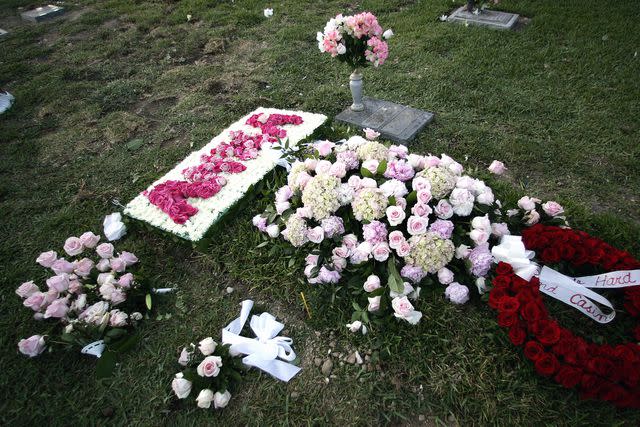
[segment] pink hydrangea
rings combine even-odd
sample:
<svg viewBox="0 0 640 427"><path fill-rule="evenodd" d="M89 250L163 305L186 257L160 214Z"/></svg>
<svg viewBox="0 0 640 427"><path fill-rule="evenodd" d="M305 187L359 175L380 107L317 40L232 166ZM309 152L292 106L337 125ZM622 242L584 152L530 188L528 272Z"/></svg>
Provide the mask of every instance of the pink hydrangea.
<svg viewBox="0 0 640 427"><path fill-rule="evenodd" d="M393 178L404 182L414 178L415 172L412 166L404 160L398 160L389 162L386 170L384 176L388 178Z"/></svg>
<svg viewBox="0 0 640 427"><path fill-rule="evenodd" d="M471 272L474 276L479 277L484 277L489 271L491 267L493 258L489 249L488 243L485 243L475 247L469 254L468 258L471 263Z"/></svg>
<svg viewBox="0 0 640 427"><path fill-rule="evenodd" d="M438 234L444 239L450 239L454 229L454 225L452 221L438 219L431 224L429 230Z"/></svg>
<svg viewBox="0 0 640 427"><path fill-rule="evenodd" d="M363 238L372 245L374 246L387 240L387 229L385 224L379 221L375 220L367 224L363 225Z"/></svg>
<svg viewBox="0 0 640 427"><path fill-rule="evenodd" d="M418 283L427 275L420 267L406 264L401 270L400 275L410 280L414 283Z"/></svg>

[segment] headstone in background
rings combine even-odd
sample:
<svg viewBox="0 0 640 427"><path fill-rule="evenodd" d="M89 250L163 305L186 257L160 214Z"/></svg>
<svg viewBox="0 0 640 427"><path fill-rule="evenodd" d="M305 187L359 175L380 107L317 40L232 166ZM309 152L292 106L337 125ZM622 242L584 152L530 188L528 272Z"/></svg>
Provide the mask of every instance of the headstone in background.
<svg viewBox="0 0 640 427"><path fill-rule="evenodd" d="M360 129L366 128L370 128L380 133L382 137L406 145L428 124L434 120L434 113L417 109L403 105L364 96L363 101L365 107L364 111L354 112L349 107L336 116L336 120L356 127Z"/></svg>
<svg viewBox="0 0 640 427"><path fill-rule="evenodd" d="M513 28L519 20L519 15L511 13L486 9L477 14L468 11L465 5L452 13L447 19L449 22L466 23L473 25L485 26L497 29L504 29L509 30Z"/></svg>
<svg viewBox="0 0 640 427"><path fill-rule="evenodd" d="M2 40L6 38L9 33L5 30L0 28L0 40Z"/></svg>
<svg viewBox="0 0 640 427"><path fill-rule="evenodd" d="M40 7L20 13L23 20L34 22L38 23L43 21L60 15L64 13L64 8L59 6L51 5Z"/></svg>

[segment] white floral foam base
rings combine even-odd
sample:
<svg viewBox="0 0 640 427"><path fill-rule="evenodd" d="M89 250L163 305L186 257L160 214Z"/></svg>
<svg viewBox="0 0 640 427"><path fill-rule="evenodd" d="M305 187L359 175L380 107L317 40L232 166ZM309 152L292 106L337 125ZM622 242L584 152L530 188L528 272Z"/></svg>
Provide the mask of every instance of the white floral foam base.
<svg viewBox="0 0 640 427"><path fill-rule="evenodd" d="M244 197L250 186L257 183L274 168L281 155L280 151L264 147L256 159L241 162L248 168L240 174L221 174L228 180L219 193L209 199L189 198L189 203L198 208L198 212L183 224L177 224L162 210L151 203L145 195L140 194L126 205L124 212L129 217L140 220L190 241L198 241L205 235L208 229L212 226L232 207ZM252 115L261 113L272 114L296 114L303 118L303 124L282 126L287 132L287 136L290 146L295 146L298 142L311 135L313 131L325 122L327 117L323 115L305 112L274 109L261 107L231 125L199 150L193 152L169 172L148 187L146 191L150 191L157 185L168 180L185 180L181 172L188 167L199 165L202 154L207 154L221 142L229 140L229 131L241 130L248 134L260 134L260 129L244 124Z"/></svg>

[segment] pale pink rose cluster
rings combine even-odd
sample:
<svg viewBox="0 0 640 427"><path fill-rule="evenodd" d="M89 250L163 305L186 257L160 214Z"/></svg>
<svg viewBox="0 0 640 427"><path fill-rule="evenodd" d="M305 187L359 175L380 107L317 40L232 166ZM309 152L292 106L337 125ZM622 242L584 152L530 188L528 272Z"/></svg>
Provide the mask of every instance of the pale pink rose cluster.
<svg viewBox="0 0 640 427"><path fill-rule="evenodd" d="M538 209L539 204L543 212L548 216L555 219L556 218L563 219L564 209L561 205L554 201L548 201L544 203L539 199L527 196L524 196L519 199L517 203L519 208L524 211L523 216L523 221L528 227L537 224L541 219L541 215ZM514 216L520 212L517 210L511 210L506 213L510 216Z"/></svg>
<svg viewBox="0 0 640 427"><path fill-rule="evenodd" d="M376 67L383 64L388 56L388 45L386 41L393 36L393 31L389 30L383 31L375 16L369 12L365 12L351 16L338 15L327 22L323 32L318 32L316 36L319 51L329 53L332 57L347 56L352 62L359 63L366 59ZM362 52L361 43L355 43L356 40L364 40L367 48Z"/></svg>
<svg viewBox="0 0 640 427"><path fill-rule="evenodd" d="M128 314L120 310L110 308L125 301L128 291L134 284L134 275L124 271L139 261L133 253L123 251L116 257L114 246L109 243L99 244L100 236L87 232L78 237L68 237L64 244L64 252L71 256L79 256L89 249L94 249L98 262L86 257L70 261L63 258L58 258L58 253L53 250L41 253L36 260L39 265L52 270L54 274L45 280L46 289L42 289L33 281L24 282L14 291L23 301L23 305L33 311L35 320L55 319L64 326L66 333L72 333L75 325L79 322L90 325L101 326L122 327L141 319L140 313ZM32 357L42 351L44 339L31 338L20 341L19 349L22 353ZM98 288L84 286L97 283ZM101 299L91 304L97 295ZM92 281L91 276L97 281Z"/></svg>
<svg viewBox="0 0 640 427"><path fill-rule="evenodd" d="M212 337L207 337L199 342L197 347L193 344L183 348L178 359L178 364L185 367L190 365L195 366L195 370L198 376L206 380L214 379L219 376L223 368L223 364L222 357L214 354L219 345L214 341ZM213 403L214 409L220 409L227 406L231 398L231 394L226 390L214 392L208 388L202 388L195 400L198 408L209 409ZM170 384L175 395L179 399L186 399L191 393L194 386L192 381L186 378L183 372L178 372ZM205 357L200 360L199 354Z"/></svg>

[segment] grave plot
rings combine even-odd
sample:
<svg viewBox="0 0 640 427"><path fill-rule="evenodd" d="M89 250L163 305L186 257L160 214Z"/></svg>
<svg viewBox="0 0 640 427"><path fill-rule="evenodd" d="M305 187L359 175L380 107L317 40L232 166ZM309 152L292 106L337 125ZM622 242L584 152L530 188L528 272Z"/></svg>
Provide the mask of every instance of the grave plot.
<svg viewBox="0 0 640 427"><path fill-rule="evenodd" d="M264 108L259 108L223 131L200 150L194 151L174 168L127 204L124 212L127 216L144 222L192 242L200 241L209 229L223 217L226 212L244 197L251 186L257 183L276 166L281 157L281 151L270 148L272 144L287 140L292 147L313 133L315 129L326 121L326 115Z"/></svg>
<svg viewBox="0 0 640 427"><path fill-rule="evenodd" d="M382 137L406 145L427 125L432 122L435 116L434 113L417 109L400 104L373 98L363 97L364 111L353 111L349 107L336 116L337 121L346 123L354 126L360 129L369 128L379 132Z"/></svg>
<svg viewBox="0 0 640 427"><path fill-rule="evenodd" d="M499 29L510 30L514 28L519 19L519 15L511 13L486 9L482 10L477 13L469 12L465 6L463 6L454 11L447 19L450 22L454 22L472 25L476 25Z"/></svg>
<svg viewBox="0 0 640 427"><path fill-rule="evenodd" d="M59 6L51 5L47 5L23 12L21 14L22 19L26 21L34 22L38 23L55 17L64 14L64 8Z"/></svg>

